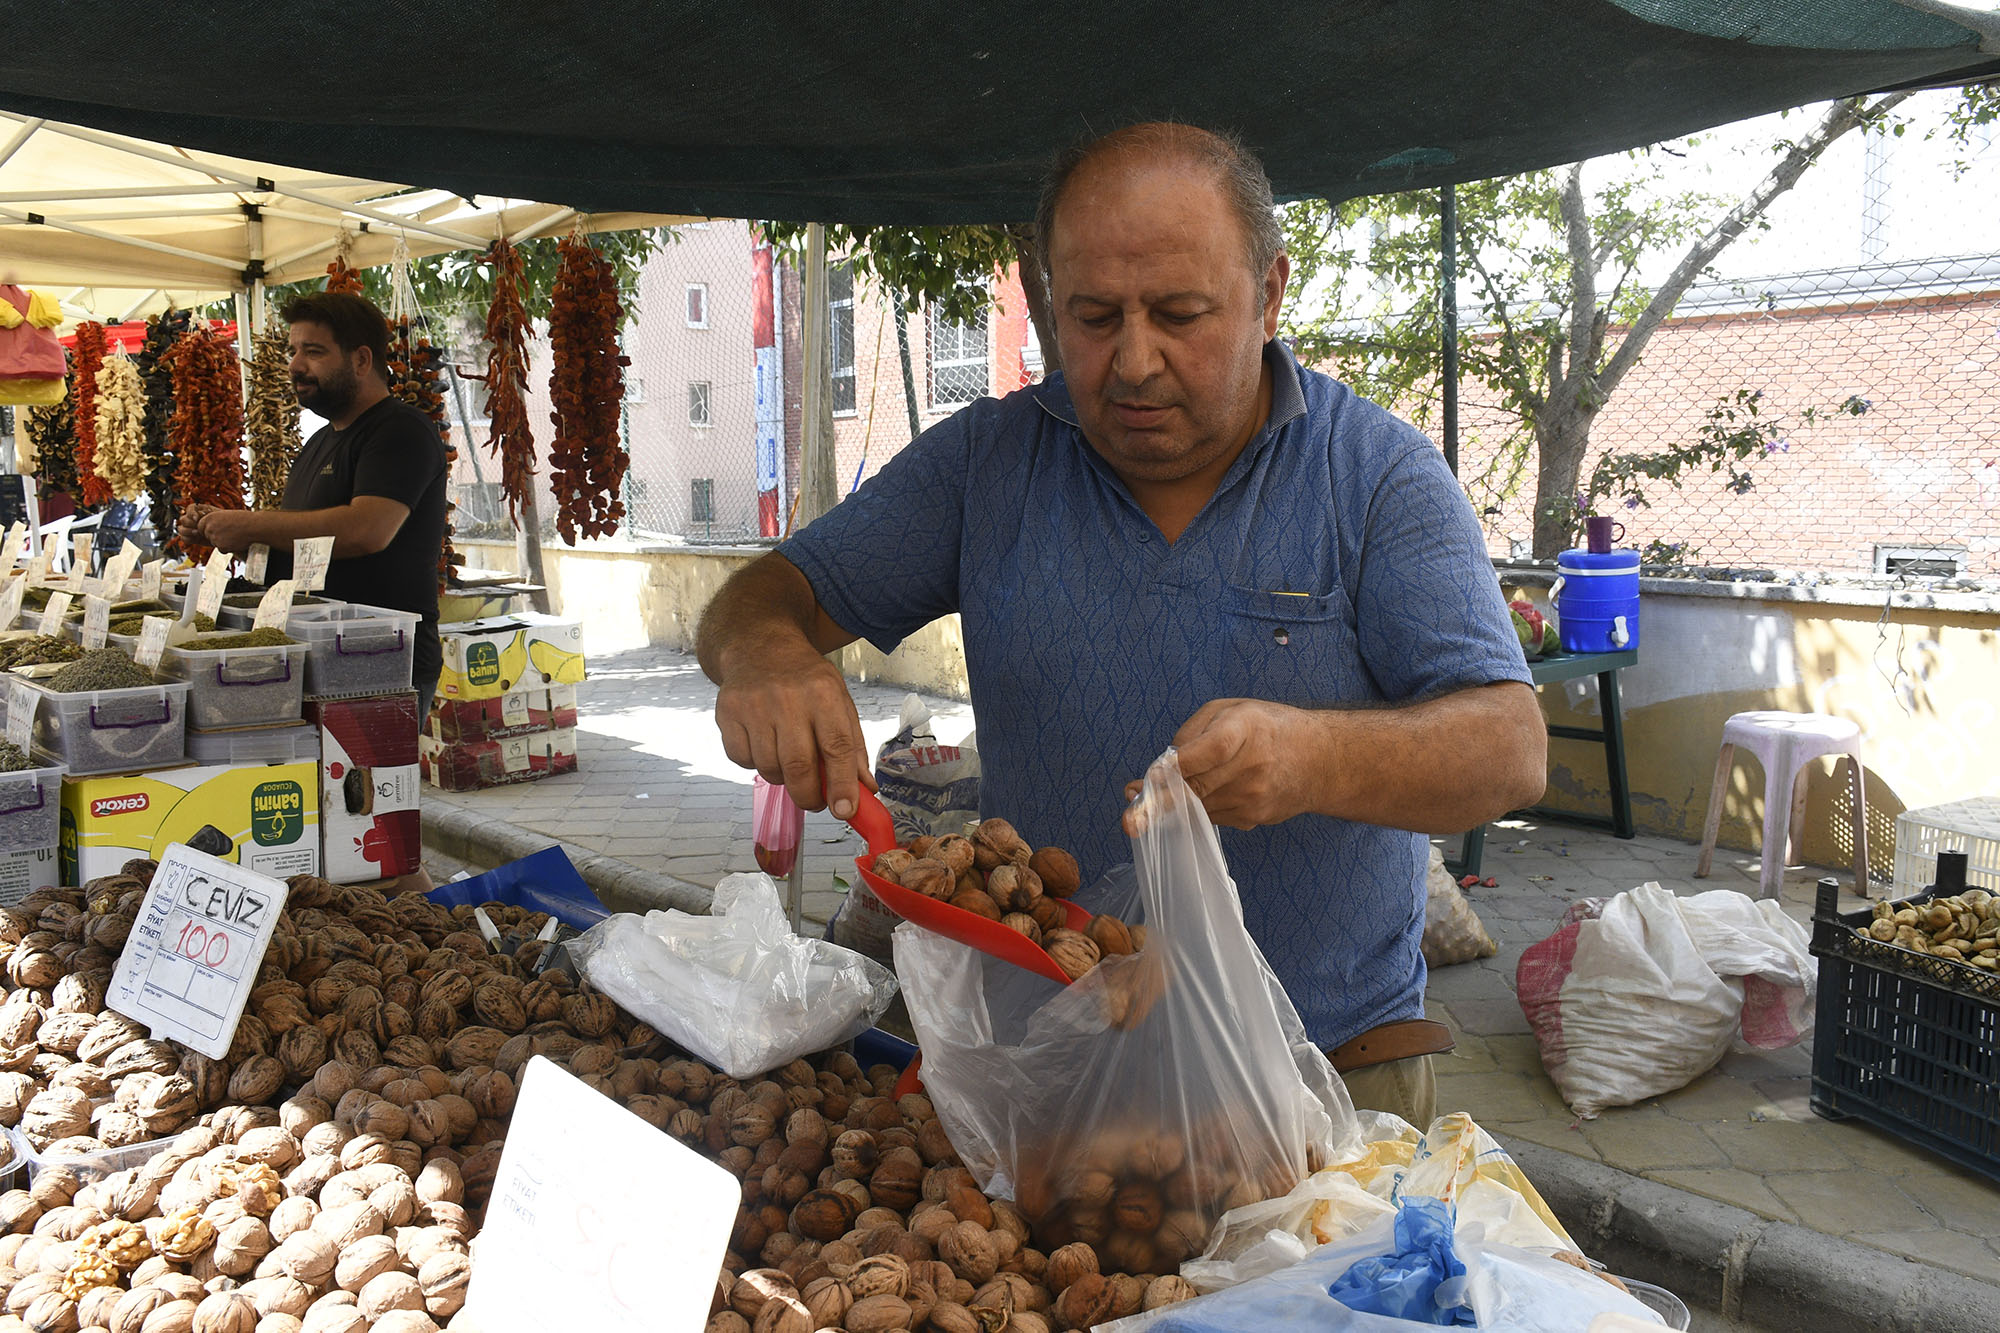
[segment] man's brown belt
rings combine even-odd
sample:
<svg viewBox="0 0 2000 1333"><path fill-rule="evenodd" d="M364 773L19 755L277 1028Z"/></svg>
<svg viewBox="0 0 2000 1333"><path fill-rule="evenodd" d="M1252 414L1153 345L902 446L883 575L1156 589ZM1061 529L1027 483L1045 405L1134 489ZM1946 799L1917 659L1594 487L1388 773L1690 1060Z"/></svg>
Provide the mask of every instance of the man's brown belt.
<svg viewBox="0 0 2000 1333"><path fill-rule="evenodd" d="M1326 1052L1335 1069L1342 1073L1415 1056L1448 1052L1455 1046L1449 1028L1442 1022L1424 1019L1394 1021L1377 1026Z"/></svg>

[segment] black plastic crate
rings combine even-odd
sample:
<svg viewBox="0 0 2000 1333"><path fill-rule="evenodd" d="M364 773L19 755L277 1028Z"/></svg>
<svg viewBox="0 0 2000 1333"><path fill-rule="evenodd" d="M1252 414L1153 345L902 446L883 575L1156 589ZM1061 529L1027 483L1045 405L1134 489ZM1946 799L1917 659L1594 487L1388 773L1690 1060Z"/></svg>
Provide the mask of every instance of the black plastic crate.
<svg viewBox="0 0 2000 1333"><path fill-rule="evenodd" d="M1818 889L1811 952L1820 960L1811 1097L1812 1110L1828 1119L1858 1118L2000 1181L2000 977L1856 934L1872 920L1872 909L1840 915L1838 882L1824 879ZM1928 894L1906 901L1924 903Z"/></svg>

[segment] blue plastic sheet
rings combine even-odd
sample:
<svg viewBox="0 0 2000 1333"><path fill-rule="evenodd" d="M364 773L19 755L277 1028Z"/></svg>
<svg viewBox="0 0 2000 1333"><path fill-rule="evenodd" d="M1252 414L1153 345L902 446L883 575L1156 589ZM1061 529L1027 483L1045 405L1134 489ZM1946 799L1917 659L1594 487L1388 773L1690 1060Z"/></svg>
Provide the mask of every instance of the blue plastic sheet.
<svg viewBox="0 0 2000 1333"><path fill-rule="evenodd" d="M1441 1200L1421 1197L1403 1200L1394 1219L1394 1250L1389 1254L1360 1259L1330 1286L1328 1294L1349 1309L1438 1326L1472 1326L1475 1322L1470 1311L1461 1302L1465 1267L1453 1246L1454 1210Z"/></svg>
<svg viewBox="0 0 2000 1333"><path fill-rule="evenodd" d="M553 846L482 874L436 887L426 897L447 907L497 902L551 915L579 932L605 919L610 912L593 893L560 846Z"/></svg>

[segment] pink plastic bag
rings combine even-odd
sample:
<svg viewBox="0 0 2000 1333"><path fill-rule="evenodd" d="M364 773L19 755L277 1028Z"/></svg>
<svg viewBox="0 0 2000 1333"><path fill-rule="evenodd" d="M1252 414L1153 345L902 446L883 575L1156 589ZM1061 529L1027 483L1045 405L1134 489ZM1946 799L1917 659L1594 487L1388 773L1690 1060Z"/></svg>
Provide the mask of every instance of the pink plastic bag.
<svg viewBox="0 0 2000 1333"><path fill-rule="evenodd" d="M755 858L759 867L774 879L782 879L790 874L797 860L804 827L804 812L792 801L785 787L772 784L759 775L753 780L753 825Z"/></svg>

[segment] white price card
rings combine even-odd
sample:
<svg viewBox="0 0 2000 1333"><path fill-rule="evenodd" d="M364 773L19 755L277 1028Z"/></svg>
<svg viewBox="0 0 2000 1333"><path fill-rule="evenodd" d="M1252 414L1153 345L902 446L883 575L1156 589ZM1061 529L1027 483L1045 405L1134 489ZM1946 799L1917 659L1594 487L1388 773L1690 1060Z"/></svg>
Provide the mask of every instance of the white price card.
<svg viewBox="0 0 2000 1333"><path fill-rule="evenodd" d="M81 636L82 646L88 650L104 647L108 636L111 603L108 597L91 595L84 598L84 614Z"/></svg>
<svg viewBox="0 0 2000 1333"><path fill-rule="evenodd" d="M72 556L70 568L72 575L80 578L91 570L94 532L75 533L72 538Z"/></svg>
<svg viewBox="0 0 2000 1333"><path fill-rule="evenodd" d="M536 1056L526 1068L474 1256L465 1312L483 1333L539 1333L547 1329L588 1329L596 1333L646 1333L703 1327L741 1197L741 1185L725 1171L543 1057Z"/></svg>
<svg viewBox="0 0 2000 1333"><path fill-rule="evenodd" d="M284 629L289 618L295 587L294 581L287 579L278 582L265 592L258 604L253 624L253 629Z"/></svg>
<svg viewBox="0 0 2000 1333"><path fill-rule="evenodd" d="M170 640L169 635L178 623L166 615L144 617L138 645L134 655L138 665L150 671L156 671Z"/></svg>
<svg viewBox="0 0 2000 1333"><path fill-rule="evenodd" d="M270 548L266 543L251 543L245 557L244 577L251 582L263 584L267 578Z"/></svg>
<svg viewBox="0 0 2000 1333"><path fill-rule="evenodd" d="M106 595L115 599L120 596L144 552L127 538L118 553L107 562L103 578Z"/></svg>
<svg viewBox="0 0 2000 1333"><path fill-rule="evenodd" d="M330 536L295 539L294 546L293 578L297 586L308 591L317 591L324 588L327 570L331 560L335 538Z"/></svg>
<svg viewBox="0 0 2000 1333"><path fill-rule="evenodd" d="M12 574L15 565L25 554L28 536L25 523L17 521L9 526L5 535L4 541L0 541L0 574Z"/></svg>
<svg viewBox="0 0 2000 1333"><path fill-rule="evenodd" d="M73 600L71 592L59 591L52 594L40 617L37 630L39 634L46 636L57 634L60 630L64 619Z"/></svg>
<svg viewBox="0 0 2000 1333"><path fill-rule="evenodd" d="M176 1040L216 1060L225 1057L286 899L287 884L177 842L161 860L117 964L106 998L107 1007L147 1026L155 1040Z"/></svg>
<svg viewBox="0 0 2000 1333"><path fill-rule="evenodd" d="M17 577L8 580L0 590L0 629L11 629L20 616L24 598L29 585L25 577Z"/></svg>
<svg viewBox="0 0 2000 1333"><path fill-rule="evenodd" d="M152 601L159 601L163 579L163 559L144 563L141 570L141 600Z"/></svg>
<svg viewBox="0 0 2000 1333"><path fill-rule="evenodd" d="M30 747L39 693L26 680L16 679L8 683L6 739L25 753Z"/></svg>
<svg viewBox="0 0 2000 1333"><path fill-rule="evenodd" d="M42 586L47 580L51 553L45 544L30 560L25 575L25 580L29 586Z"/></svg>
<svg viewBox="0 0 2000 1333"><path fill-rule="evenodd" d="M190 604L195 605L197 613L215 621L219 616L223 600L227 592L229 558L225 552L215 551L200 572L200 586L198 595L191 593Z"/></svg>

